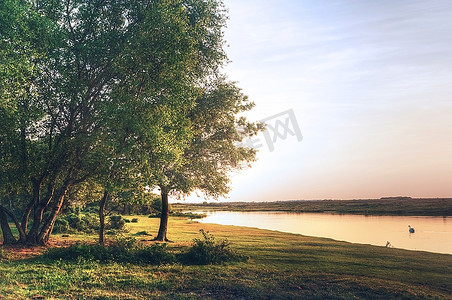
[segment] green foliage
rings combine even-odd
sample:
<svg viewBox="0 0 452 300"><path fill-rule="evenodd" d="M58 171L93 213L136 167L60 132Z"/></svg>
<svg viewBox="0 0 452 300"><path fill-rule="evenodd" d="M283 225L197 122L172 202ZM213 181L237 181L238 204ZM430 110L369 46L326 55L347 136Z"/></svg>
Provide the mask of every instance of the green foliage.
<svg viewBox="0 0 452 300"><path fill-rule="evenodd" d="M106 211L113 214L122 215L146 215L152 212L156 212L157 207L160 211L159 203L161 205L160 197L152 193L143 193L134 189L139 187L132 187L134 190L126 190L131 186L120 185L118 184L114 189L106 204ZM80 198L70 198L71 203L84 203L83 212L86 213L90 212L97 214L99 209L99 200L101 196L94 197L95 201L88 201L89 198L85 196L84 200ZM71 212L77 205L72 204L66 209Z"/></svg>
<svg viewBox="0 0 452 300"><path fill-rule="evenodd" d="M67 219L70 227L76 230L89 233L90 232L99 228L99 223L98 218L96 215L90 214L71 214L73 213L66 215L66 219Z"/></svg>
<svg viewBox="0 0 452 300"><path fill-rule="evenodd" d="M69 246L68 248L60 247L51 248L47 249L43 256L43 257L48 258L54 260L69 260L67 261L76 260L82 258L88 260L100 260L106 258L105 248L100 245L94 244L96 245L91 245L80 243Z"/></svg>
<svg viewBox="0 0 452 300"><path fill-rule="evenodd" d="M69 224L69 222L66 218L58 217L60 218L56 219L54 225L52 233L67 233L71 232L71 228Z"/></svg>
<svg viewBox="0 0 452 300"><path fill-rule="evenodd" d="M244 139L252 136L264 128L262 124L250 122L239 114L249 110L254 106L235 84L226 80L224 76L219 76L205 87L198 88L198 95L195 99L195 104L188 112L186 116L191 124L192 128L192 137L183 149L180 160L177 164L163 160L157 161L154 167L158 169L152 175L157 186L180 196L187 195L194 191L200 191L210 197L216 198L223 196L229 192L229 177L231 171L241 169L248 166L255 158L256 150L241 146L240 142Z"/></svg>
<svg viewBox="0 0 452 300"><path fill-rule="evenodd" d="M5 0L0 3L0 202L14 199L14 207L26 218L28 201L35 199L51 217L43 221L37 216L34 227L46 228L39 242L45 242L54 221L66 196L78 204L95 200L103 190L118 194L120 190L138 190L141 186L168 183L168 178L161 166L180 166L184 152L193 135L192 120L186 115L194 105L200 86L207 86L219 73L220 68L227 60L223 47L223 29L227 17L221 1L151 1L145 0L123 1L27 1ZM67 220L70 226L85 231L84 221L74 217ZM63 220L61 230L68 229Z"/></svg>
<svg viewBox="0 0 452 300"><path fill-rule="evenodd" d="M201 230L202 238L197 238L193 240L193 245L185 252L181 254L181 261L188 264L206 265L209 264L218 264L227 262L231 262L244 261L248 258L239 254L230 247L230 243L226 240L223 240L219 242L215 241L215 237L202 229Z"/></svg>
<svg viewBox="0 0 452 300"><path fill-rule="evenodd" d="M200 191L209 197L217 198L226 195L230 190L229 184L231 171L241 169L249 165L255 158L256 150L241 146L240 142L244 139L252 136L264 128L262 124L250 122L240 114L251 109L254 105L233 82L228 82L224 76L217 76L211 83L198 89L199 94L195 99L195 105L188 111L187 116L192 126L192 135L183 149L183 153L177 163L170 160L158 160L154 163L151 178L160 189L162 198L165 202L161 207L167 207L169 193L182 197L196 191ZM157 238L161 240L166 239L167 213L162 210L161 224Z"/></svg>
<svg viewBox="0 0 452 300"><path fill-rule="evenodd" d="M142 248L138 248L135 253L136 261L141 263L154 264L159 264L157 265L168 263L172 263L176 262L176 258L174 254L168 251L166 244L154 244L151 246Z"/></svg>
<svg viewBox="0 0 452 300"><path fill-rule="evenodd" d="M99 230L100 226L98 216L92 213L82 213L79 212L75 213L68 213L59 217L55 222L54 227L52 233L71 233L80 232L89 233L93 233Z"/></svg>
<svg viewBox="0 0 452 300"><path fill-rule="evenodd" d="M77 243L66 248L49 248L43 255L43 257L55 260L66 260L70 261L79 260L93 260L103 262L107 262L111 261L129 263L157 264L181 262L187 264L203 265L212 264L219 264L229 262L247 261L246 257L239 254L230 247L230 243L226 240L216 242L214 236L200 229L203 238L193 240L193 245L183 252L176 255L167 249L166 244L154 244L151 246L143 246L139 244L136 239L128 237L118 237L115 242L108 246L103 246L96 244ZM151 236L145 231L135 233L134 236Z"/></svg>
<svg viewBox="0 0 452 300"><path fill-rule="evenodd" d="M125 225L125 222L122 216L116 215L118 216L110 216L109 219L109 229L120 230L124 229Z"/></svg>
<svg viewBox="0 0 452 300"><path fill-rule="evenodd" d="M69 205L67 209L70 212L79 213L82 211L87 212L86 208L91 208L93 213L97 213L98 209L98 201L102 198L103 192L103 187L97 182L93 180L88 180L78 184L70 189L67 197Z"/></svg>
<svg viewBox="0 0 452 300"><path fill-rule="evenodd" d="M134 248L138 246L138 243L136 239L132 237L124 236L120 236L116 238L114 245L118 247L125 248Z"/></svg>
<svg viewBox="0 0 452 300"><path fill-rule="evenodd" d="M118 239L115 243L109 246L103 246L96 244L77 243L66 248L49 248L43 255L44 258L55 260L76 261L84 260L88 261L111 262L129 263L158 265L175 262L175 255L168 251L165 244L157 244L147 247L139 247L134 239Z"/></svg>
<svg viewBox="0 0 452 300"><path fill-rule="evenodd" d="M6 259L7 257L6 253L2 247L0 247L0 259Z"/></svg>
<svg viewBox="0 0 452 300"><path fill-rule="evenodd" d="M138 222L138 218L134 218L130 221L133 223L137 223Z"/></svg>

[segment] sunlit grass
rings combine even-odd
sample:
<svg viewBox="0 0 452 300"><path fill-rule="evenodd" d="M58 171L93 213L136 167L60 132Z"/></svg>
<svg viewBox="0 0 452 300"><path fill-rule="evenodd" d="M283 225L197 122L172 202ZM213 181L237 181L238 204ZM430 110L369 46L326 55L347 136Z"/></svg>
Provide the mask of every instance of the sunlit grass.
<svg viewBox="0 0 452 300"><path fill-rule="evenodd" d="M180 218L170 218L168 237L173 241L168 246L175 251L188 245L192 239L200 236L199 228L214 234L217 239L227 239L232 242L232 247L241 253L250 257L248 261L234 264L201 266L189 266L177 264L156 266L110 263L80 260L75 262L49 261L38 257L21 260L1 260L0 265L0 294L9 299L27 298L38 296L61 298L101 298L105 299L182 298L194 299L201 297L214 299L219 298L355 298L372 299L403 298L448 298L451 292L452 272L452 255L447 255L347 243L331 240L250 228L199 223ZM127 223L128 235L143 231L156 235L159 219L138 216L138 223ZM71 235L68 239L73 240L94 241L97 236ZM136 236L137 240L149 243L153 236Z"/></svg>

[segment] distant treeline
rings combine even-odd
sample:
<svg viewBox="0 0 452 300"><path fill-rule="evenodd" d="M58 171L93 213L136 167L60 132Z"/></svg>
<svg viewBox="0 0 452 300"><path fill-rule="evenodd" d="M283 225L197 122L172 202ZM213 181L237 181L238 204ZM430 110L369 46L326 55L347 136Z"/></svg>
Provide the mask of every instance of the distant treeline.
<svg viewBox="0 0 452 300"><path fill-rule="evenodd" d="M185 210L207 209L212 210L249 211L278 211L295 212L318 213L349 214L372 215L411 216L452 216L452 198L423 198L397 197L386 197L379 199L339 200L301 200L287 201L265 202L223 202L195 204L191 203L178 203L173 205L174 208Z"/></svg>

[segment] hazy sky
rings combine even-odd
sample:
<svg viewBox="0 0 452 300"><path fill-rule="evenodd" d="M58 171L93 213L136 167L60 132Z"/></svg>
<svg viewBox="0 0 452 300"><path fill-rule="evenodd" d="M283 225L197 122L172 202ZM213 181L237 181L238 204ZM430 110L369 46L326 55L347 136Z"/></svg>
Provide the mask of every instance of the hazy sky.
<svg viewBox="0 0 452 300"><path fill-rule="evenodd" d="M288 132L283 141L284 126L294 120L283 116L267 122L279 128L281 136L274 142L274 151L270 151L263 135L257 137L261 145L258 160L251 168L234 175L229 201L262 201L300 199L370 198L403 195L415 197L452 197L452 0L434 1L367 1L225 0L230 17L225 34L229 46L227 52L231 61L225 71L257 105L248 116L254 120L266 119L278 113L292 109L304 139L300 142Z"/></svg>

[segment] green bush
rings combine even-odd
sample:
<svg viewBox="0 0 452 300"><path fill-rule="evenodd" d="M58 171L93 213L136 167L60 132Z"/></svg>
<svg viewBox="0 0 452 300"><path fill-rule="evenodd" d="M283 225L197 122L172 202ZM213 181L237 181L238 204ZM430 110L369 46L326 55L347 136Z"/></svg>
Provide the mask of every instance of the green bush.
<svg viewBox="0 0 452 300"><path fill-rule="evenodd" d="M108 254L105 247L97 244L95 245L90 245L83 243L77 243L66 248L62 247L60 248L56 247L54 248L50 248L44 252L43 257L55 260L64 260L71 261L76 260L82 258L88 260L95 260L104 261L109 259Z"/></svg>
<svg viewBox="0 0 452 300"><path fill-rule="evenodd" d="M87 233L91 233L96 232L100 229L100 225L99 216L96 214L88 213L90 214L86 214L82 215L82 231L83 231Z"/></svg>
<svg viewBox="0 0 452 300"><path fill-rule="evenodd" d="M71 261L83 259L86 260L93 260L103 262L108 262L112 261L124 263L137 263L157 265L167 263L175 263L175 255L167 250L166 244L157 244L147 247L142 247L138 246L135 239L125 238L117 239L116 243L109 246L103 246L96 244L91 245L83 243L78 243L66 248L49 248L43 255L43 257L54 260L62 260Z"/></svg>
<svg viewBox="0 0 452 300"><path fill-rule="evenodd" d="M77 243L67 248L49 248L43 255L44 258L55 260L66 260L71 261L83 259L84 260L93 260L103 262L108 262L112 261L116 262L127 263L150 264L155 265L179 262L186 264L194 264L198 265L215 264L230 262L244 261L248 258L239 254L233 250L227 240L216 242L214 236L200 229L203 238L193 239L193 245L183 252L176 255L168 250L166 244L154 244L150 246L143 246L138 244L136 239L120 237L112 244L108 246L103 246L96 244ZM143 234L147 232L139 232Z"/></svg>
<svg viewBox="0 0 452 300"><path fill-rule="evenodd" d="M138 218L134 218L130 221L133 223L137 223L138 222Z"/></svg>
<svg viewBox="0 0 452 300"><path fill-rule="evenodd" d="M55 220L55 221L52 233L69 233L71 228L70 229L69 223L66 219L62 218L59 218Z"/></svg>
<svg viewBox="0 0 452 300"><path fill-rule="evenodd" d="M158 265L166 263L172 263L176 262L176 258L174 254L168 251L165 244L154 244L151 246L142 248L137 250L135 255L138 261L137 262L148 264Z"/></svg>
<svg viewBox="0 0 452 300"><path fill-rule="evenodd" d="M139 246L136 239L132 237L129 237L119 236L113 244L114 247L125 249L134 249L138 247L140 247Z"/></svg>
<svg viewBox="0 0 452 300"><path fill-rule="evenodd" d="M248 258L235 252L230 246L230 244L227 240L223 240L219 242L215 242L215 237L202 229L201 230L202 238L193 240L193 245L186 252L181 254L180 260L185 263L190 264L204 265L209 264L216 264L228 262L232 262L243 261Z"/></svg>
<svg viewBox="0 0 452 300"><path fill-rule="evenodd" d="M116 215L118 216L110 216L109 221L109 229L121 230L124 229L125 225L125 222L122 216Z"/></svg>
<svg viewBox="0 0 452 300"><path fill-rule="evenodd" d="M63 217L68 223L70 227L77 230L82 231L82 218L80 214L72 213L68 213Z"/></svg>
<svg viewBox="0 0 452 300"><path fill-rule="evenodd" d="M66 214L59 217L56 221L52 233L66 233L77 232L92 233L99 230L100 225L99 220L97 215L92 213L87 213L83 214L70 212Z"/></svg>

